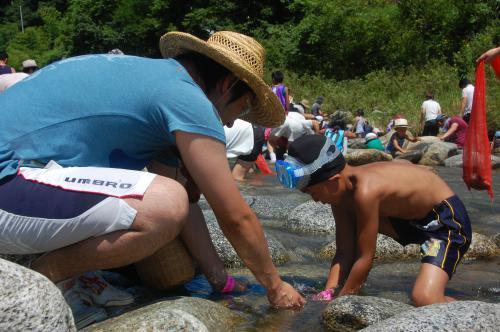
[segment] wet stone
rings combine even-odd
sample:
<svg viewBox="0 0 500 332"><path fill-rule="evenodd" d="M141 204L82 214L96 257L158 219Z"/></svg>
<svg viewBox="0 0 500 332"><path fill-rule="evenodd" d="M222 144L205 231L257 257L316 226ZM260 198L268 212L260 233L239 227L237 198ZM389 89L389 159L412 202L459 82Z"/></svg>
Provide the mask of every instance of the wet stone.
<svg viewBox="0 0 500 332"><path fill-rule="evenodd" d="M212 211L202 211L205 217L207 222L208 229L216 250L224 264L225 267L230 268L236 268L245 266L242 260L238 256L236 252L222 232L218 224ZM289 256L281 243L273 237L265 232L271 257L275 265L281 265L289 260Z"/></svg>
<svg viewBox="0 0 500 332"><path fill-rule="evenodd" d="M500 304L487 303L478 301L457 301L453 302L437 304L417 308L397 314L392 317L372 325L362 330L365 332L376 332L389 331L393 332L448 331L498 331L498 322L500 322Z"/></svg>
<svg viewBox="0 0 500 332"><path fill-rule="evenodd" d="M76 331L71 310L67 305L61 293L55 285L45 277L40 274L14 263L0 259L0 331Z"/></svg>
<svg viewBox="0 0 500 332"><path fill-rule="evenodd" d="M454 167L459 168L463 167L463 155L459 154L446 159L443 164L447 167ZM500 168L500 156L492 155L491 156L491 163L492 169L495 169Z"/></svg>
<svg viewBox="0 0 500 332"><path fill-rule="evenodd" d="M372 162L383 161L390 161L393 159L391 155L381 151L374 149L349 149L345 158L349 165L355 166L367 164Z"/></svg>
<svg viewBox="0 0 500 332"><path fill-rule="evenodd" d="M444 165L444 161L448 158L452 156L457 154L457 145L453 143L443 142L436 142L431 145L427 150L422 157L419 162L420 165L435 166Z"/></svg>
<svg viewBox="0 0 500 332"><path fill-rule="evenodd" d="M92 325L83 330L92 332L109 331L192 331L226 331L234 329L235 325L241 322L241 318L229 309L215 302L199 298L188 297L170 299L143 307L97 324Z"/></svg>
<svg viewBox="0 0 500 332"><path fill-rule="evenodd" d="M422 157L424 152L416 150L414 151L409 151L396 157L395 160L407 160L411 162L412 163L418 163Z"/></svg>
<svg viewBox="0 0 500 332"><path fill-rule="evenodd" d="M291 211L284 224L285 228L292 231L297 232L322 233L331 234L335 234L335 222L331 207L329 204L324 204L312 201L312 200L301 204Z"/></svg>
<svg viewBox="0 0 500 332"><path fill-rule="evenodd" d="M473 231L472 237L472 241L470 246L468 250L464 256L465 259L472 259L496 256L497 252L497 246L493 240L487 236L474 232Z"/></svg>
<svg viewBox="0 0 500 332"><path fill-rule="evenodd" d="M411 310L413 307L407 304L400 302L382 298L369 296L361 296L352 295L340 297L332 301L322 313L322 321L327 331L356 331L376 323L384 320L404 311Z"/></svg>
<svg viewBox="0 0 500 332"><path fill-rule="evenodd" d="M384 260L403 259L414 257L417 257L419 254L419 246L416 244L411 244L403 247L403 246L391 238L382 234L377 234L377 246L374 259ZM325 259L332 259L335 254L336 250L336 245L335 241L325 246L320 250L319 257Z"/></svg>

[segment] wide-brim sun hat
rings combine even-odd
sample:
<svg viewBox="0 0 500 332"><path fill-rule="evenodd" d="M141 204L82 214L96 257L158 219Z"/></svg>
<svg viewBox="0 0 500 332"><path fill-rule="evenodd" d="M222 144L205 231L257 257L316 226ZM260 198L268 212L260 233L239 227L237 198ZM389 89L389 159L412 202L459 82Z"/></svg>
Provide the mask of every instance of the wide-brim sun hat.
<svg viewBox="0 0 500 332"><path fill-rule="evenodd" d="M265 49L254 39L242 34L230 31L219 31L211 35L207 41L198 38L190 34L181 32L169 32L160 37L160 50L163 58L171 58L187 52L196 52L206 56L225 67L241 80L247 84L256 96L256 104L248 114L241 119L267 127L277 127L285 121L285 113L279 100L263 79L264 75Z"/></svg>
<svg viewBox="0 0 500 332"><path fill-rule="evenodd" d="M306 108L310 108L310 105L308 100L306 99L302 99L300 102L300 104Z"/></svg>
<svg viewBox="0 0 500 332"><path fill-rule="evenodd" d="M408 127L408 122L407 120L403 118L399 118L394 120L394 128L404 128Z"/></svg>

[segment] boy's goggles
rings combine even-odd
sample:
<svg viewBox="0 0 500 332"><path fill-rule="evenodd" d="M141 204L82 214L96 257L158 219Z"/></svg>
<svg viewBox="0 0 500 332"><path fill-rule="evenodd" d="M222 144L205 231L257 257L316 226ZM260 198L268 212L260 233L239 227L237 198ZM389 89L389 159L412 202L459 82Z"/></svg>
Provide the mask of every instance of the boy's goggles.
<svg viewBox="0 0 500 332"><path fill-rule="evenodd" d="M307 187L310 181L311 174L312 174L318 170L324 165L336 159L340 153L340 149L334 149L334 151L329 151L330 147L335 144L330 140L326 140L325 144L321 150L318 158L313 162L307 165L288 155L285 160L280 160L276 161L275 168L279 182L285 187L291 189L297 189L301 190Z"/></svg>

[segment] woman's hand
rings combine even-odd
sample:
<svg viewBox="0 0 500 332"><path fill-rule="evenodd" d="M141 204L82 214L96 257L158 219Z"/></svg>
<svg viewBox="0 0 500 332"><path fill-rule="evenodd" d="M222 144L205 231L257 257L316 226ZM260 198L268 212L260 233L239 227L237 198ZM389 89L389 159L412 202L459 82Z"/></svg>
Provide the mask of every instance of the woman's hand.
<svg viewBox="0 0 500 332"><path fill-rule="evenodd" d="M282 281L279 287L274 290L268 290L267 295L269 301L271 305L278 309L291 309L298 310L302 308L307 301L288 283Z"/></svg>

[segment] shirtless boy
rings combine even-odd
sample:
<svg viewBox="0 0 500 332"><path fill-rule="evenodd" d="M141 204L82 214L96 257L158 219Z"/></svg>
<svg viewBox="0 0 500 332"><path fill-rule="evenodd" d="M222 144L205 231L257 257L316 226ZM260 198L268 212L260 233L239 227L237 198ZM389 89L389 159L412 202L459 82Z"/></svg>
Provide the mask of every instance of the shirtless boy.
<svg viewBox="0 0 500 332"><path fill-rule="evenodd" d="M409 164L385 162L374 163L356 167L349 166L333 144L323 136L313 135L299 138L290 145L287 159L276 164L279 181L289 188L295 188L311 195L315 201L331 204L336 224L336 253L332 262L325 290L319 294L320 299L328 300L340 296L357 293L363 285L371 269L376 247L377 233L385 234L402 244L417 243L421 245L421 268L416 280L411 296L415 305L419 306L455 300L444 294L446 285L469 246L471 241L471 226L464 205L444 181L431 171Z"/></svg>

